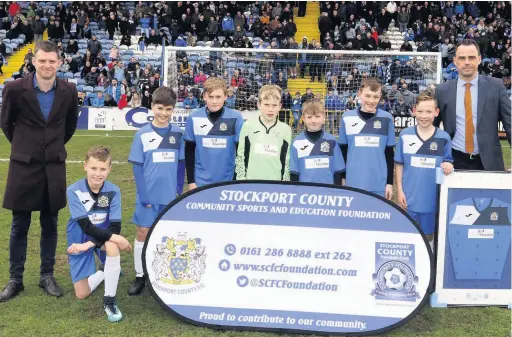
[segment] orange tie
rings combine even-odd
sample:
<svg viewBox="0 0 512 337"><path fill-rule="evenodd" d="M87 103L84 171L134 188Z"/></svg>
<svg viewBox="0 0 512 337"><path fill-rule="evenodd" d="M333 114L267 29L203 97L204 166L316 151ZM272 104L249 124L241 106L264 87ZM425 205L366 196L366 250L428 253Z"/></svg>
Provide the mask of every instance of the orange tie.
<svg viewBox="0 0 512 337"><path fill-rule="evenodd" d="M474 150L474 140L473 138L475 130L473 123L472 108L472 102L470 88L472 83L466 83L465 86L466 87L464 99L465 111L465 149L468 154L472 154Z"/></svg>

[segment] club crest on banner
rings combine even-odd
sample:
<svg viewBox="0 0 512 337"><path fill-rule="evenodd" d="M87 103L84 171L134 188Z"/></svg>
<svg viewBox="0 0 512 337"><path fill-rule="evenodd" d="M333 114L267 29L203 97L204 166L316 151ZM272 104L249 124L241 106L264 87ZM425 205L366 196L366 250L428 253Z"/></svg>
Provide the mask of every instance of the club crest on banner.
<svg viewBox="0 0 512 337"><path fill-rule="evenodd" d="M206 269L206 247L201 244L201 238L188 238L186 233L178 233L177 238L162 237L161 244L157 244L154 251L154 258L152 264L152 269L155 275L155 280L162 285L192 285L199 284Z"/></svg>
<svg viewBox="0 0 512 337"><path fill-rule="evenodd" d="M372 275L375 283L375 289L371 292L376 299L381 300L410 301L415 301L420 297L415 288L419 278L415 274L415 249L414 245L393 243L388 243L376 242L376 273Z"/></svg>

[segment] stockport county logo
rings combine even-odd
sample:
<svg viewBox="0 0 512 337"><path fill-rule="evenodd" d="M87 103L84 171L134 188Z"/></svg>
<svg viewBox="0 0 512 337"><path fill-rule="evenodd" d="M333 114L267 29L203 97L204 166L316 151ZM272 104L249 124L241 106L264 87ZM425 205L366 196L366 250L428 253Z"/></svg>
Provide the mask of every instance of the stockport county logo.
<svg viewBox="0 0 512 337"><path fill-rule="evenodd" d="M417 282L417 278L409 266L402 262L398 261L389 261L391 262L384 263L373 276L376 286L372 293L376 298L381 299L393 300L410 301L419 298L419 294L415 291L415 285Z"/></svg>

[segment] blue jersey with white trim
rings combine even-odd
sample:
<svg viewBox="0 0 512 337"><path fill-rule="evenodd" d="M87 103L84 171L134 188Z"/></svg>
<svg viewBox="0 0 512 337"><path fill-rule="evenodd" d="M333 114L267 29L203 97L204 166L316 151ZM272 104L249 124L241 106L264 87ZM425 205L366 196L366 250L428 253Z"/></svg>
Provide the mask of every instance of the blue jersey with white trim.
<svg viewBox="0 0 512 337"><path fill-rule="evenodd" d="M361 117L359 112L359 108L356 109L348 111L343 114L340 122L339 141L340 145L348 145L348 151L346 165L346 185L362 189L373 192L384 192L387 181L387 167L385 155L385 148L395 146L395 140L394 121L392 116L388 112L377 109L375 115L367 120Z"/></svg>
<svg viewBox="0 0 512 337"><path fill-rule="evenodd" d="M436 128L433 135L428 139L424 140L418 135L416 125L405 129L400 133L394 158L395 163L403 165L403 169L402 184L404 193L406 197L408 209L414 212L422 213L435 212L437 208L437 199L436 168L440 166L443 162L453 162L451 151L451 139L447 132L440 129Z"/></svg>
<svg viewBox="0 0 512 337"><path fill-rule="evenodd" d="M163 137L155 130L154 126L150 123L138 130L134 138L128 160L135 165L143 165L144 181L150 204L155 204L166 205L176 198L177 194L178 170L179 161L184 159L184 139L182 130L177 126L171 124L167 133Z"/></svg>
<svg viewBox="0 0 512 337"><path fill-rule="evenodd" d="M293 140L290 155L290 172L299 175L299 182L312 182L330 184L334 184L334 173L340 173L345 170L345 163L339 147L334 136L324 130L321 137L314 143L310 140L304 131Z"/></svg>
<svg viewBox="0 0 512 337"><path fill-rule="evenodd" d="M239 140L240 131L244 122L241 114L237 111L224 107L221 115L218 120L214 123L210 121L206 107L194 110L187 119L185 131L185 140L196 143L195 158L195 182L198 187L204 185L213 183L233 180L235 168L236 148L236 144Z"/></svg>
<svg viewBox="0 0 512 337"><path fill-rule="evenodd" d="M67 240L68 246L74 243L84 243L92 240L91 238L83 232L78 223L80 219L88 218L94 226L106 229L109 227L111 222L121 222L121 195L119 187L106 180L95 198L90 189L86 178L84 178L67 187L67 194L68 204L70 211L70 219L67 226Z"/></svg>

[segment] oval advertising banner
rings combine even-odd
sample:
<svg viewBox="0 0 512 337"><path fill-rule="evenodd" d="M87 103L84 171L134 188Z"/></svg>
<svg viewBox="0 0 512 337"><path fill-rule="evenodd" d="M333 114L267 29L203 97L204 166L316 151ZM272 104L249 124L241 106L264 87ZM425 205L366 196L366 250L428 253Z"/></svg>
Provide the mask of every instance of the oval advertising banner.
<svg viewBox="0 0 512 337"><path fill-rule="evenodd" d="M396 328L414 316L426 301L432 280L431 251L425 238L413 221L397 206L378 196L356 189L314 184L299 184L275 182L247 181L222 183L199 188L176 199L162 213L152 226L143 250L143 265L151 293L162 306L178 317L194 324L218 328L324 334L375 334Z"/></svg>

